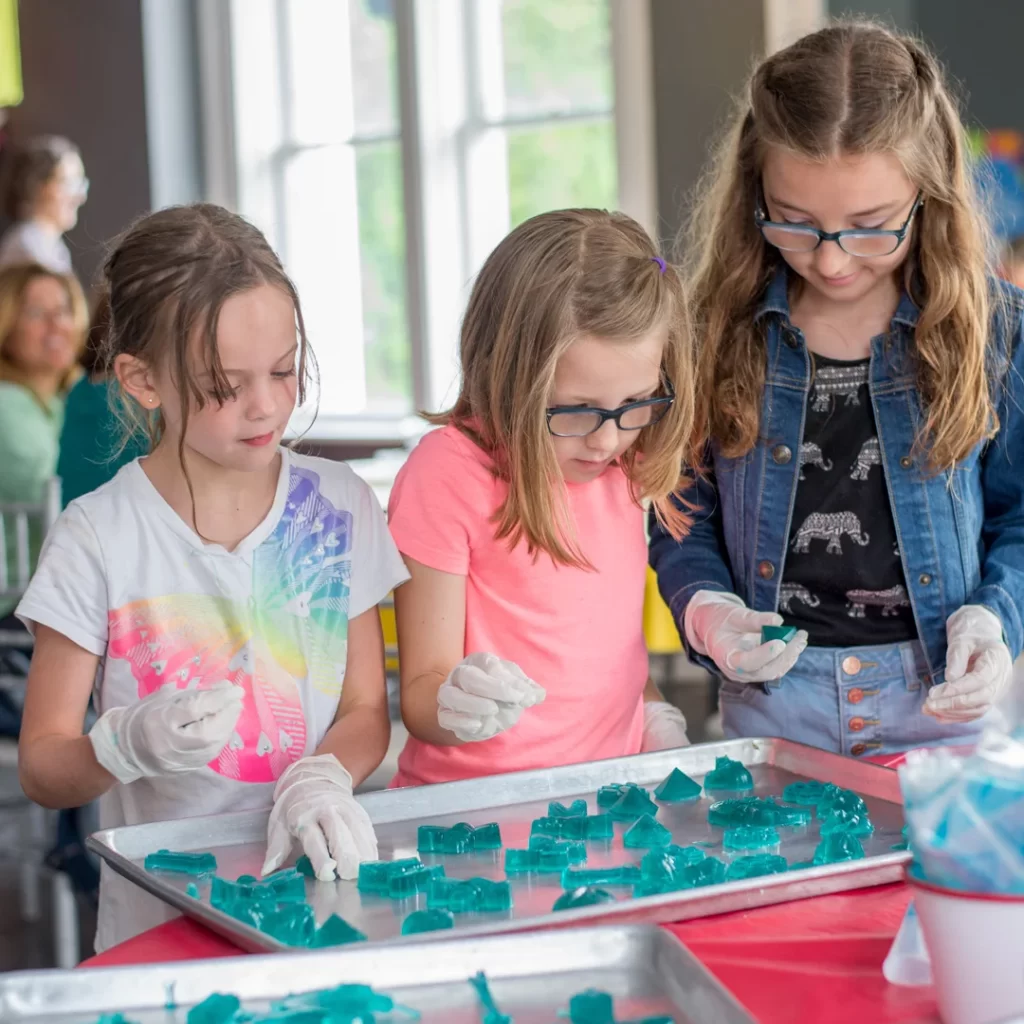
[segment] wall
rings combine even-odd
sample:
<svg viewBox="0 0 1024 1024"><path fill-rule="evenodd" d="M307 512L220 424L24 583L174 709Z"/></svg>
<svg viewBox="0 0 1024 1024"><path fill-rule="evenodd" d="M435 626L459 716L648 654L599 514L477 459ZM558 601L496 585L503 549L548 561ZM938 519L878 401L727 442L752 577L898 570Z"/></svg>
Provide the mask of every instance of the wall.
<svg viewBox="0 0 1024 1024"><path fill-rule="evenodd" d="M82 208L78 225L68 238L76 269L83 282L90 283L102 258L103 244L151 204L143 68L142 20L139 0L22 0L19 6L25 101L10 114L10 131L13 138L39 133L65 134L80 146L91 185L89 200Z"/></svg>

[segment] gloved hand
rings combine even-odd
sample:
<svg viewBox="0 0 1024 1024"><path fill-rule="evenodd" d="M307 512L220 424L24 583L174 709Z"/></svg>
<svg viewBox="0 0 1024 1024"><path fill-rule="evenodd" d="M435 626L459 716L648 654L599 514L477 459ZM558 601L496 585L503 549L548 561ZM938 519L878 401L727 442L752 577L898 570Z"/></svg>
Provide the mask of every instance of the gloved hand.
<svg viewBox="0 0 1024 1024"><path fill-rule="evenodd" d="M486 740L516 725L523 710L542 702L546 696L545 690L527 677L517 665L487 653L472 653L455 667L438 691L438 723L465 743Z"/></svg>
<svg viewBox="0 0 1024 1024"><path fill-rule="evenodd" d="M242 711L244 689L224 680L204 690L178 689L174 683L168 684L134 705L109 709L98 720L88 734L98 762L122 784L128 784L142 777L152 777L190 772L201 768L217 757L230 739Z"/></svg>
<svg viewBox="0 0 1024 1024"><path fill-rule="evenodd" d="M645 701L643 705L644 719L641 752L649 752L691 745L686 731L686 721L681 711L674 706L664 701Z"/></svg>
<svg viewBox="0 0 1024 1024"><path fill-rule="evenodd" d="M1012 680L1013 666L1011 652L1004 642L1001 620L992 612L981 605L964 605L947 619L947 650L945 682L932 688L923 707L924 712L944 721L955 722L971 721L986 713L1009 689Z"/></svg>
<svg viewBox="0 0 1024 1024"><path fill-rule="evenodd" d="M710 591L698 591L688 604L684 619L684 628L690 644L695 651L711 658L725 677L736 682L757 683L781 678L791 669L808 644L808 634L801 629L788 643L773 640L762 645L760 635L761 626L780 626L784 620L777 614L751 611L736 594Z"/></svg>
<svg viewBox="0 0 1024 1024"><path fill-rule="evenodd" d="M377 860L377 841L369 815L354 798L352 777L332 753L306 757L290 765L279 778L274 793L274 803L268 823L267 853L261 874L266 875L276 870L290 854L293 836L298 838L318 880L331 881L337 876L343 879L356 879L360 862Z"/></svg>

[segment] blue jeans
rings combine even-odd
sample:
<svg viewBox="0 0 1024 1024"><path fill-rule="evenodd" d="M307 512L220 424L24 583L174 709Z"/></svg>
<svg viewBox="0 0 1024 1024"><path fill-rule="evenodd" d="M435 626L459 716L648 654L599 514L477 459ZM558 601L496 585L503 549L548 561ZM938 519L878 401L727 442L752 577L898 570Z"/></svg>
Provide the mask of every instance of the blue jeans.
<svg viewBox="0 0 1024 1024"><path fill-rule="evenodd" d="M924 652L917 641L876 647L832 648L808 647L791 671L779 681L768 684L770 693L764 693L760 687L721 679L720 704L724 734L728 738L759 736L783 738L854 757L895 753L921 746L970 745L985 726L988 715L969 723L943 723L921 711L930 686L943 682L941 675L930 682Z"/></svg>

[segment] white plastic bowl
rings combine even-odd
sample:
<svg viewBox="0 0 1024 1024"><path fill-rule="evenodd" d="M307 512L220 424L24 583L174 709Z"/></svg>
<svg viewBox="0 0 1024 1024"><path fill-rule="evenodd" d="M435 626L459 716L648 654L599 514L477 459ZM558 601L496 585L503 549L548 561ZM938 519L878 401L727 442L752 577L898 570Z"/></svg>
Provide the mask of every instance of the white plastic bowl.
<svg viewBox="0 0 1024 1024"><path fill-rule="evenodd" d="M931 962L940 1014L944 1024L999 1024L1024 1014L1024 895L972 894L944 888L922 880L908 872L907 879L914 890L914 899Z"/></svg>

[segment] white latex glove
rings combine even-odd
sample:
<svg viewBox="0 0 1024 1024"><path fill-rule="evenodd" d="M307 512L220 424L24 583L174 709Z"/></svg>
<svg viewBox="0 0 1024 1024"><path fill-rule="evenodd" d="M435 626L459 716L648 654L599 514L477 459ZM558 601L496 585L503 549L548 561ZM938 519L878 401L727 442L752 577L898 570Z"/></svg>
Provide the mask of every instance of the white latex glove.
<svg viewBox="0 0 1024 1024"><path fill-rule="evenodd" d="M736 682L757 683L780 678L790 671L808 643L808 634L801 629L787 644L777 640L762 644L760 634L762 626L781 626L784 620L777 614L751 611L736 594L699 590L688 604L684 619L684 628L689 642L695 651L711 658L725 677Z"/></svg>
<svg viewBox="0 0 1024 1024"><path fill-rule="evenodd" d="M245 689L224 680L204 690L179 689L171 682L134 705L109 709L98 720L88 734L98 762L122 784L128 784L142 777L152 777L190 772L201 768L217 757L230 739L242 711Z"/></svg>
<svg viewBox="0 0 1024 1024"><path fill-rule="evenodd" d="M645 701L643 705L644 719L641 752L649 752L691 745L686 731L686 721L681 711L673 705L663 701Z"/></svg>
<svg viewBox="0 0 1024 1024"><path fill-rule="evenodd" d="M267 854L262 869L263 876L275 871L291 853L293 837L298 838L318 880L331 881L337 876L343 879L356 879L360 862L377 860L377 841L369 815L354 798L352 777L332 753L306 757L290 765L279 778L274 793L274 804L268 822Z"/></svg>
<svg viewBox="0 0 1024 1024"><path fill-rule="evenodd" d="M947 650L945 682L932 688L923 707L924 712L944 721L957 722L971 721L985 714L1010 688L1013 672L1012 654L1004 642L1001 620L992 612L981 605L964 605L947 619Z"/></svg>
<svg viewBox="0 0 1024 1024"><path fill-rule="evenodd" d="M545 690L527 677L517 665L488 653L472 653L455 667L438 691L438 723L465 743L486 740L516 725L523 710L542 702L546 696Z"/></svg>

